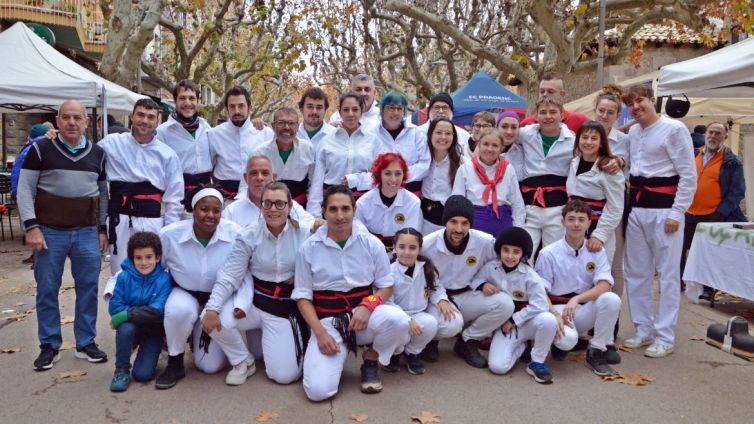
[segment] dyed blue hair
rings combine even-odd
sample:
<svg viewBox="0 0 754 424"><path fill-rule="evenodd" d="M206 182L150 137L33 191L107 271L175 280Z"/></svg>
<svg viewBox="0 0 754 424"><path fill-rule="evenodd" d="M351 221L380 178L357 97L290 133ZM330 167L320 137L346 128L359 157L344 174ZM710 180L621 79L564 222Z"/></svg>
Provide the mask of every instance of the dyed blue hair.
<svg viewBox="0 0 754 424"><path fill-rule="evenodd" d="M390 105L401 105L404 109L404 118L408 112L408 100L405 94L395 90L391 90L384 95L381 100L379 106L380 106L381 116L384 112L385 106Z"/></svg>

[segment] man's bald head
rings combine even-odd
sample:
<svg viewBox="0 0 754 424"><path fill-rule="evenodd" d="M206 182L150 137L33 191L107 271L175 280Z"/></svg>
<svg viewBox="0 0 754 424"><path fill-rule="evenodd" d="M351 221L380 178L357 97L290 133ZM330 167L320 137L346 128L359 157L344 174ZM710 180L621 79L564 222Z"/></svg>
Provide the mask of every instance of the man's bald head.
<svg viewBox="0 0 754 424"><path fill-rule="evenodd" d="M75 146L79 144L80 140L89 124L89 117L87 116L85 107L79 101L73 100L67 100L60 105L56 119L57 124L60 131L59 135L62 140L70 145Z"/></svg>

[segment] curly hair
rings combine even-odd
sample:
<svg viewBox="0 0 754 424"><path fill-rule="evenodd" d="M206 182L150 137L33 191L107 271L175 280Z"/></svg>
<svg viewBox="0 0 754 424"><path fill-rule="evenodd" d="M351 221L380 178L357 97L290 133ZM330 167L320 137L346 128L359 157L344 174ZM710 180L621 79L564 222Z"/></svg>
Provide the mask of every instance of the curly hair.
<svg viewBox="0 0 754 424"><path fill-rule="evenodd" d="M152 248L158 260L162 255L162 248L160 239L158 235L152 232L137 232L130 237L127 244L127 257L133 261L135 249Z"/></svg>

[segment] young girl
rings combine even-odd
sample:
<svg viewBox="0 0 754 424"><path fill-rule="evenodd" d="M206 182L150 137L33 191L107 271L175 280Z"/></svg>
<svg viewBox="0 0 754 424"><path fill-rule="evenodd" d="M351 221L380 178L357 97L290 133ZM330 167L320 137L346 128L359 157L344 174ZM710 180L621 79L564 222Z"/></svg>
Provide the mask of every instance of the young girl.
<svg viewBox="0 0 754 424"><path fill-rule="evenodd" d="M422 182L421 193L422 191L421 206L423 216L422 233L425 235L444 228L442 221L445 200L451 195L454 181L459 168L465 159L458 142L458 135L455 127L450 119L441 116L432 121L428 130L428 144L432 158L428 175Z"/></svg>
<svg viewBox="0 0 754 424"><path fill-rule="evenodd" d="M420 201L418 197L404 188L408 177L408 165L400 154L392 153L382 153L376 159L372 167L372 174L375 187L359 198L356 204L355 218L362 222L372 234L376 235L384 244L389 253L393 248L393 236L397 230L408 227L421 228L422 220Z"/></svg>
<svg viewBox="0 0 754 424"><path fill-rule="evenodd" d="M522 197L519 188L516 172L506 159L499 157L503 152L503 136L496 130L492 129L482 132L477 148L477 154L461 166L456 176L452 194L458 194L467 197L474 205L475 212L473 228L487 233L495 237L501 231L512 226L523 226L525 221L526 213Z"/></svg>
<svg viewBox="0 0 754 424"><path fill-rule="evenodd" d="M444 288L437 283L438 272L430 259L420 254L423 242L422 234L413 228L409 227L399 230L395 235L395 252L391 268L394 281L393 295L389 302L402 308L411 318L409 325L410 340L404 350L408 372L415 375L424 373L425 369L419 355L433 339L451 337L461 331L463 323L460 313L449 301ZM400 370L400 355L393 355L389 364L385 369L392 372Z"/></svg>
<svg viewBox="0 0 754 424"><path fill-rule="evenodd" d="M516 112L510 111L501 111L497 118L496 127L503 137L503 153L507 152L511 147L517 141L520 127L520 117Z"/></svg>

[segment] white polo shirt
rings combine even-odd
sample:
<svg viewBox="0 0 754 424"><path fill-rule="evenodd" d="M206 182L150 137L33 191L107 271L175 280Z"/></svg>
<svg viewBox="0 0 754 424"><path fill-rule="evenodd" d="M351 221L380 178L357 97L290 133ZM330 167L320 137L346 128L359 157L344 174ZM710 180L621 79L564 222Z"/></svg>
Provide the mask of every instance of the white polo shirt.
<svg viewBox="0 0 754 424"><path fill-rule="evenodd" d="M210 153L214 167L213 174L215 178L222 180L242 181L249 153L258 146L270 140L275 136L271 128L266 127L261 131L257 130L248 119L239 128L229 120L211 129L208 134L209 140Z"/></svg>
<svg viewBox="0 0 754 424"><path fill-rule="evenodd" d="M420 232L423 220L419 198L404 188L399 190L391 206L387 207L381 200L379 188L374 188L366 193L357 200L355 218L362 222L370 233L387 237L391 237L400 229L411 227Z"/></svg>
<svg viewBox="0 0 754 424"><path fill-rule="evenodd" d="M534 269L525 263L520 263L512 272L506 273L500 261L496 259L485 264L472 280L474 285L478 286L487 283L493 284L499 289L509 295L515 302L528 302L527 306L514 313L512 318L516 325L520 325L539 314L549 310L549 304L544 282Z"/></svg>
<svg viewBox="0 0 754 424"><path fill-rule="evenodd" d="M576 175L581 157L577 155L572 161L566 185L568 196L576 196L596 200L606 200L606 204L599 219L597 226L591 236L596 237L604 243L609 237L613 236L615 230L621 222L624 208L625 179L622 173L611 175L600 170L598 164L599 158L594 164L590 170L579 175Z"/></svg>
<svg viewBox="0 0 754 424"><path fill-rule="evenodd" d="M514 165L519 181L532 177L546 175L554 175L567 177L573 153L575 139L573 133L561 122L559 138L553 144L545 157L541 136L539 132L540 128L539 124L528 125L520 129L519 137L506 154L506 159Z"/></svg>
<svg viewBox="0 0 754 424"><path fill-rule="evenodd" d="M613 285L614 281L604 248L594 254L586 248L586 241L577 251L570 247L564 238L543 248L538 255L536 270L545 283L545 289L552 295L559 296L571 293L581 294L589 290L599 282L603 280Z"/></svg>
<svg viewBox="0 0 754 424"><path fill-rule="evenodd" d="M432 291L428 290L424 271L425 261L417 261L413 272L413 276L406 275L407 266L400 264L397 260L391 264L391 270L395 284L394 287L393 296L386 302L398 306L410 315L420 312L425 311L430 303L435 305L442 300L448 300L444 287L440 284L436 284L436 289Z"/></svg>
<svg viewBox="0 0 754 424"><path fill-rule="evenodd" d="M494 238L488 234L474 229L470 229L468 243L463 253L456 255L448 250L444 237L445 229L441 229L430 234L424 238L424 244L422 250L422 254L430 258L438 269L439 275L439 283L446 289L457 290L470 286L475 290L480 284L475 284L471 281L481 267L496 257L494 253Z"/></svg>
<svg viewBox="0 0 754 424"><path fill-rule="evenodd" d="M509 164L501 181L496 185L497 199L492 199L491 194L489 200L485 203L482 198L486 185L483 184L476 173L472 161L468 159L458 170L454 184L452 194L458 194L463 196L470 200L475 206L482 206L491 205L494 200L499 205L507 205L512 208L513 226L523 227L526 216L526 210L520 190L514 166ZM479 162L490 181L494 178L499 160L491 166Z"/></svg>
<svg viewBox="0 0 754 424"><path fill-rule="evenodd" d="M211 128L204 118L199 117L199 126L194 136L184 129L182 125L170 116L167 121L157 127L157 137L177 154L181 164L182 173L189 174L200 174L212 171L212 162L210 157L208 133Z"/></svg>

